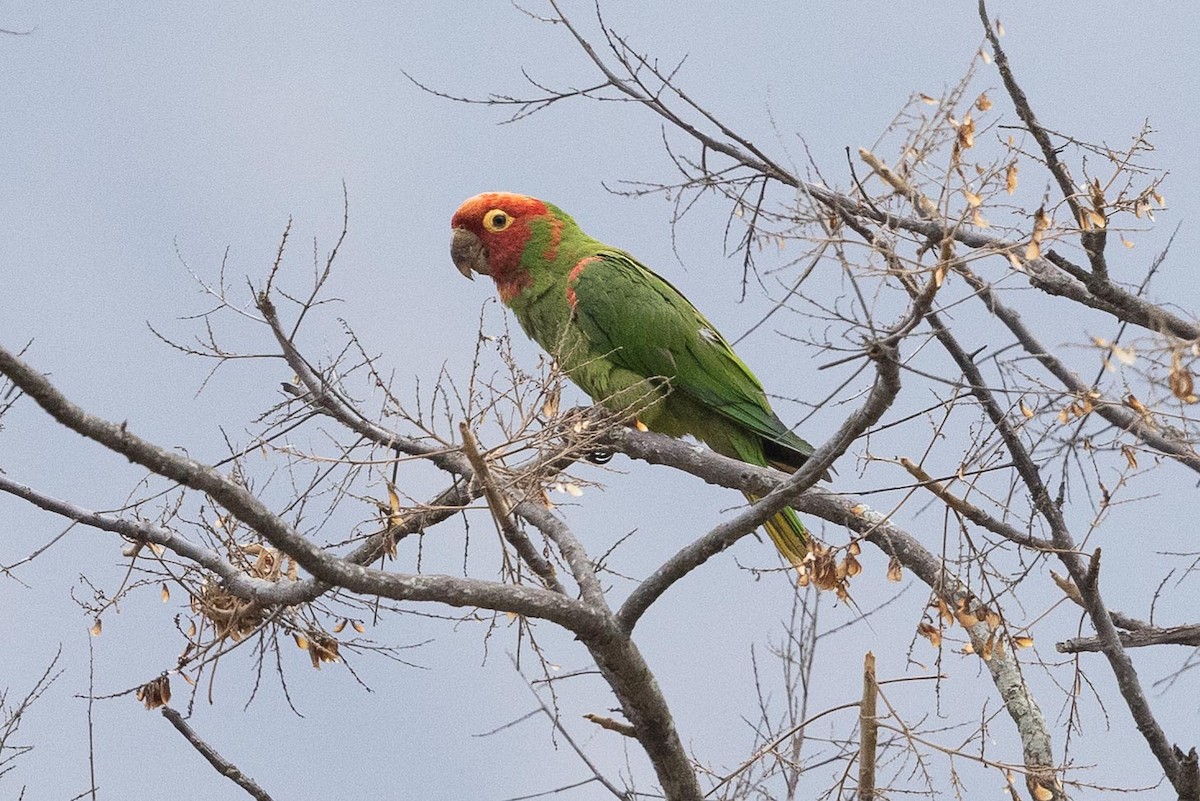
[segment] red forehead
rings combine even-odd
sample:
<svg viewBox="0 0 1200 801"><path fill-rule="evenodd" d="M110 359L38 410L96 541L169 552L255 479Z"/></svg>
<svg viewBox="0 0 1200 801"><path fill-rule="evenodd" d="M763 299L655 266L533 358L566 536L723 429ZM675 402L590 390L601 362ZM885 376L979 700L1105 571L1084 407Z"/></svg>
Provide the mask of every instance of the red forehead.
<svg viewBox="0 0 1200 801"><path fill-rule="evenodd" d="M501 209L516 219L540 216L548 213L546 204L535 198L512 193L498 192L490 192L477 195L465 201L454 214L452 220L452 227L477 227L486 213L493 209Z"/></svg>

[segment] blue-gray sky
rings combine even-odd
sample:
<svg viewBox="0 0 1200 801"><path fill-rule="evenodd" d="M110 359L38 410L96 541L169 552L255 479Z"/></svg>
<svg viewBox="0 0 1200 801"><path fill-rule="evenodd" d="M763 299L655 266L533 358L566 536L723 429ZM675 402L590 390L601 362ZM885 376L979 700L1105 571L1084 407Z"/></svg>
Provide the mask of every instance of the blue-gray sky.
<svg viewBox="0 0 1200 801"><path fill-rule="evenodd" d="M513 125L494 109L450 103L414 88L401 71L452 94L523 93L522 69L552 86L589 84L593 72L561 28L540 24L506 3L101 4L42 0L0 6L0 27L30 34L0 37L0 342L10 349L34 341L26 357L80 404L204 460L223 455L219 425L243 442L254 415L274 401L287 372L259 361L225 368L199 393L209 366L164 347L145 324L186 339L198 326L180 319L208 306L186 269L213 279L227 250L229 275L264 277L288 217L294 218L291 270L305 271L313 239L326 251L341 226L343 181L350 197L350 231L332 283L340 304L311 323L312 348L337 349L343 317L404 387L412 377L469 371L480 307L491 286L462 281L448 261L448 219L461 200L482 190L505 189L542 196L569 210L592 235L632 251L672 280L728 335L741 334L767 306L760 296L738 303L740 267L721 255L726 208L698 208L673 253L668 202L620 198L602 189L621 180L672 180L656 119L634 106L568 101ZM213 705L197 704L196 728L279 799L360 796L503 798L584 779L585 771L539 720L487 739L470 738L527 711L531 700L504 655L513 637L499 634L485 649L481 629L399 617L377 634L398 645L436 638L409 655L423 670L365 656L355 666L375 692L365 693L340 665L311 672L302 653L285 651L296 718L271 678L249 710L246 659L236 655L220 666ZM845 183L845 148L871 144L913 91L937 95L961 76L983 39L973 3L630 3L604 3L607 23L668 63L689 56L678 78L690 93L781 158L803 166L806 146L823 172ZM1200 239L1189 212L1200 207L1197 32L1200 12L1194 4L1098 3L1075 7L997 1L1013 63L1045 125L1090 140L1124 145L1148 117L1157 130L1152 165L1171 171L1163 190L1172 209L1113 266L1137 278L1179 220L1174 290L1181 305L1196 304L1187 264ZM734 563L771 565L766 547L748 540L675 589L642 625L642 643L677 711L684 740L704 758L735 765L751 738L741 716L753 714L749 646L777 636L789 593L778 575L757 580ZM20 692L62 644L67 673L31 712L20 739L37 747L2 784L30 786L29 798L68 798L86 788L87 619L69 598L83 572L111 591L122 576L119 544L107 535L77 529L37 561L0 582L0 683ZM590 489L566 515L596 553L635 527L641 532L619 569L641 576L674 549L655 532L706 529L737 496L643 464L621 464L604 492ZM128 697L95 705L97 779L104 798L148 797L157 786L182 799L238 796L164 722ZM111 509L132 492L142 473L55 427L27 402L3 421L0 466L12 476L88 506ZM94 642L96 693L125 689L168 666L182 644L170 621L181 608L157 605L148 592L123 605ZM907 642L926 594L916 586L873 626L833 637L818 658L819 707L852 699L863 650L875 649L883 676L911 675ZM1080 760L1102 763L1092 776L1107 784L1153 781L1154 769L1096 657L1094 671L1119 738L1091 706ZM784 397L827 391L809 352L764 328L738 347L768 387ZM0 561L9 564L48 540L63 524L0 496ZM971 662L953 660L941 702L949 711L995 692ZM1153 699L1169 732L1194 732L1197 709L1172 695ZM598 686L583 684L562 696L567 719L612 705ZM581 728L578 735L615 771L623 758L616 736ZM566 670L582 666L583 651L543 627L543 638ZM249 351L270 346L261 331L230 323L230 338ZM1153 585L1119 596L1125 610L1144 616ZM1129 560L1155 545L1124 542L1114 532L1104 546ZM1041 647L1072 632L1074 615L1050 620ZM985 67L976 85L990 90L1011 123L995 71ZM1084 341L1080 327L1064 319L1053 343ZM868 552L866 581L882 582L884 559ZM1003 719L994 738L1011 758L1012 734ZM452 570L458 545L430 547ZM1132 511L1121 534L1150 535ZM590 3L577 3L571 11L593 29ZM1061 697L1047 692L1047 716L1058 720ZM1170 663L1149 663L1143 678L1164 676ZM533 365L536 349L521 341L517 357ZM846 613L827 602L822 614L837 623ZM1167 605L1178 619L1194 619L1194 609ZM492 306L487 323L498 331L504 317ZM933 651L919 641L914 658L932 659ZM836 409L810 425L837 425ZM647 485L663 499L645 509ZM853 489L853 468L838 476Z"/></svg>

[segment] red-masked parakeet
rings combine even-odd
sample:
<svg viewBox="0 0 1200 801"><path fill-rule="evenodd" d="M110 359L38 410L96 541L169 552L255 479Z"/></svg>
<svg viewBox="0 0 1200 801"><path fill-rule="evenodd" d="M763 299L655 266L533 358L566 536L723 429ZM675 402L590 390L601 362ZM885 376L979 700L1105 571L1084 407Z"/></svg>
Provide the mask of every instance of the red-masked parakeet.
<svg viewBox="0 0 1200 801"><path fill-rule="evenodd" d="M772 410L759 381L704 316L675 288L624 251L599 242L585 234L571 217L555 206L533 198L509 193L484 193L465 201L453 216L452 260L466 278L478 273L492 276L502 301L512 310L525 332L553 356L572 381L597 402L644 424L648 429L672 436L693 435L719 453L751 464L795 471L814 450L811 445L791 432ZM808 551L808 532L790 507L767 521L764 526L781 553L798 567Z"/></svg>

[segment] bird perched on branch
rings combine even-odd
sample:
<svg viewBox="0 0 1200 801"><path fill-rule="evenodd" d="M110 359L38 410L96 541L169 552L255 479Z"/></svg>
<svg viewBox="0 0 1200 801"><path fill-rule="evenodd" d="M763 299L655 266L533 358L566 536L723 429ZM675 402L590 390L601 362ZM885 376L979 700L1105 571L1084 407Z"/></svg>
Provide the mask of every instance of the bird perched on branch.
<svg viewBox="0 0 1200 801"><path fill-rule="evenodd" d="M653 431L673 436L692 435L723 455L755 465L795 472L814 450L810 444L792 433L772 410L759 381L722 336L679 291L623 250L606 245L585 234L571 217L555 206L534 198L510 193L484 193L466 200L452 216L451 258L462 275L488 274L526 333L552 355L571 380L595 401ZM809 534L791 507L765 522L765 528L780 552L799 568L809 550Z"/></svg>

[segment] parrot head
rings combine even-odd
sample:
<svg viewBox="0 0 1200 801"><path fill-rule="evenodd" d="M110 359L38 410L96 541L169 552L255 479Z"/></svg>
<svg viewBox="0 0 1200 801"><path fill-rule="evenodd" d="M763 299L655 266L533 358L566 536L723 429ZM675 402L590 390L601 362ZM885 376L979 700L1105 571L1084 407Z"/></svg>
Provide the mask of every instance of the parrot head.
<svg viewBox="0 0 1200 801"><path fill-rule="evenodd" d="M452 218L451 258L459 271L467 278L473 278L475 273L492 276L506 302L529 282L528 268L521 263L531 240L546 239L546 251L556 251L565 216L555 208L537 199L512 193L492 192L477 195L463 202Z"/></svg>

